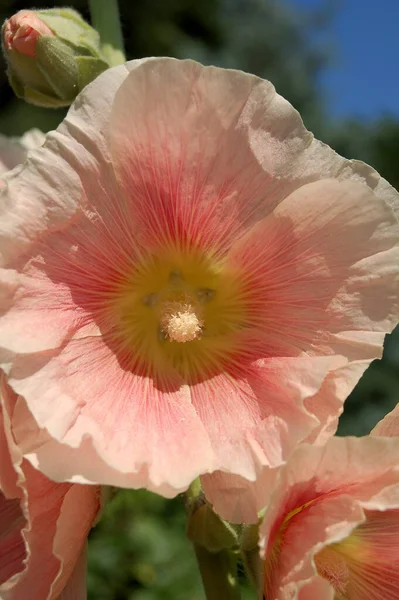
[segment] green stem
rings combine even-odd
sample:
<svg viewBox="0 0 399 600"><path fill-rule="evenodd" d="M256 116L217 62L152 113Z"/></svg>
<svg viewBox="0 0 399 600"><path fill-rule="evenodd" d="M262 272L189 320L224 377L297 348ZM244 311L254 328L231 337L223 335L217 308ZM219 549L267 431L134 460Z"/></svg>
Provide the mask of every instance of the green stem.
<svg viewBox="0 0 399 600"><path fill-rule="evenodd" d="M255 549L241 553L241 558L242 558L246 574L253 587L257 590L263 589L263 579L264 577L263 564L261 560L258 547Z"/></svg>
<svg viewBox="0 0 399 600"><path fill-rule="evenodd" d="M118 0L89 0L90 13L93 27L99 32L100 36L102 52L111 66L115 66L124 63L126 60L124 52L124 46L120 20L118 4Z"/></svg>
<svg viewBox="0 0 399 600"><path fill-rule="evenodd" d="M185 504L187 515L187 536L193 544L207 600L240 600L241 597L237 575L237 562L239 554L234 531L213 512L211 506L206 503L201 487L200 479L198 477L190 486L185 495Z"/></svg>
<svg viewBox="0 0 399 600"><path fill-rule="evenodd" d="M195 551L207 600L240 600L241 596L237 576L237 558L233 552L226 550L214 553L209 552L208 550L201 546L194 544Z"/></svg>
<svg viewBox="0 0 399 600"><path fill-rule="evenodd" d="M259 544L259 528L260 522L252 525L243 525L242 527L240 540L241 554L247 576L255 588L258 590L262 589L264 576L264 564L260 556L258 542Z"/></svg>

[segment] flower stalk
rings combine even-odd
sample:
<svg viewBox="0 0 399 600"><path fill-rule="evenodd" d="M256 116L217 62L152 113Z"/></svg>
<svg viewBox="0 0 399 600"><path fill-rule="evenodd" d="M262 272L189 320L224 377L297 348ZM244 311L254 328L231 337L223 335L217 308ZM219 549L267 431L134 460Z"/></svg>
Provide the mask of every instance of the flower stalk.
<svg viewBox="0 0 399 600"><path fill-rule="evenodd" d="M218 600L222 599L229 600L240 600L241 596L239 586L237 574L238 551L225 550L214 553L210 552L205 548L194 543L194 548L201 575L203 585L207 600Z"/></svg>
<svg viewBox="0 0 399 600"><path fill-rule="evenodd" d="M89 0L89 5L92 23L93 27L99 32L101 41L101 49L105 57L111 66L116 66L122 64L126 61L120 18L119 9L117 0Z"/></svg>
<svg viewBox="0 0 399 600"><path fill-rule="evenodd" d="M240 600L241 597L237 574L237 562L239 558L238 538L235 529L231 525L219 518L210 505L206 501L198 478L190 486L186 493L187 529L187 536L193 544L207 600Z"/></svg>
<svg viewBox="0 0 399 600"><path fill-rule="evenodd" d="M264 566L259 553L259 527L261 523L261 518L258 523L250 525L243 525L240 536L240 542L241 556L246 574L253 587L256 589L261 589L264 576Z"/></svg>

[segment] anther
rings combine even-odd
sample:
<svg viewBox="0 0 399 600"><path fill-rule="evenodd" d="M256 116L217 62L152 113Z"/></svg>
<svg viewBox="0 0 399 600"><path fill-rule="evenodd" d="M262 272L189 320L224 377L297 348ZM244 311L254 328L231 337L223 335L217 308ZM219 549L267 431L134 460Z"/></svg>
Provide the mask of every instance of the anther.
<svg viewBox="0 0 399 600"><path fill-rule="evenodd" d="M164 342L167 338L167 336L161 328L158 328L158 339L160 342Z"/></svg>
<svg viewBox="0 0 399 600"><path fill-rule="evenodd" d="M169 277L169 282L173 284L175 283L179 283L184 279L181 273L178 269L175 269L171 271Z"/></svg>
<svg viewBox="0 0 399 600"><path fill-rule="evenodd" d="M200 302L205 303L210 301L215 297L216 291L212 289L208 288L201 288L203 289L198 289L196 293L198 298Z"/></svg>
<svg viewBox="0 0 399 600"><path fill-rule="evenodd" d="M158 300L158 298L157 294L153 293L151 293L143 297L142 298L142 303L146 305L146 306L153 307L157 304Z"/></svg>
<svg viewBox="0 0 399 600"><path fill-rule="evenodd" d="M192 304L180 302L167 302L163 308L163 313L160 321L161 329L171 341L182 343L195 340L199 338L202 330L203 323Z"/></svg>

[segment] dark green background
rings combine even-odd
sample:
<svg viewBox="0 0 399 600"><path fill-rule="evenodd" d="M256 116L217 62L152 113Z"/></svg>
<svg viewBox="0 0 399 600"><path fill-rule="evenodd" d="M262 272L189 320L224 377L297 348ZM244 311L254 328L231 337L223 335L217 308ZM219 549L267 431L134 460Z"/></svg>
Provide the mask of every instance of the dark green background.
<svg viewBox="0 0 399 600"><path fill-rule="evenodd" d="M348 122L332 123L326 113L317 79L332 54L319 42L320 32L328 28L330 13L328 9L304 13L294 12L283 1L263 0L121 0L120 5L128 58L158 55L194 58L204 63L243 69L269 79L275 84L277 91L290 100L301 113L308 128L347 158L360 158L376 167L395 187L399 188L399 123L392 115L367 123L354 119ZM90 538L89 599L95 600L203 600L203 594L192 551L185 537L185 521L182 498L168 501L144 491L122 491L108 506L100 523L93 531ZM374 362L346 403L339 430L340 434L366 435L377 421L399 401L399 332L387 339L383 360ZM15 99L6 79L5 67L2 63L0 73L0 133L19 135L34 125L45 131L54 128L63 117L63 111L40 110ZM0 0L0 19L4 20L18 10L31 7L50 7L46 2ZM89 18L86 1L75 0L67 3ZM64 2L53 2L51 6L62 6ZM254 597L245 591L245 598Z"/></svg>

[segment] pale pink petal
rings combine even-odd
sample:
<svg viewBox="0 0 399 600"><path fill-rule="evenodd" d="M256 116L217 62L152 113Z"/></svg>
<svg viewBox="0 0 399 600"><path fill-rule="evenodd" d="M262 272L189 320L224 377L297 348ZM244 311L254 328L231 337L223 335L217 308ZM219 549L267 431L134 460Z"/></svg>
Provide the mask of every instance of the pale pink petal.
<svg viewBox="0 0 399 600"><path fill-rule="evenodd" d="M234 265L239 265L262 308L259 321L274 343L273 354L285 355L289 343L291 351L327 354L338 353L354 359L379 357L382 351L383 335L394 328L399 318L398 294L399 274L399 253L396 218L387 206L373 198L364 186L355 183L328 180L303 186L281 202L271 215L252 229L231 248L230 259ZM377 345L369 341L369 336L381 332Z"/></svg>
<svg viewBox="0 0 399 600"><path fill-rule="evenodd" d="M359 160L350 160L345 162L345 167L350 167L353 172L353 178L366 183L374 192L378 196L384 200L389 205L390 205L398 219L399 217L399 198L395 189L370 166ZM346 173L343 173L344 177L348 177ZM318 144L322 144L322 143L315 140Z"/></svg>
<svg viewBox="0 0 399 600"><path fill-rule="evenodd" d="M75 199L93 200L84 192L89 180L93 185L97 180L97 191L108 192L112 175L107 168L100 169L100 161L105 166L109 157L107 129L110 121L110 112L118 103L112 104L116 92L131 70L131 75L121 89L117 99L124 111L113 109L112 131L115 135L114 151L126 143L127 135L139 120L132 116L138 111L126 111L125 97L129 96L127 106L132 106L133 98L148 115L152 107L148 101L159 97L160 82L172 87L181 103L185 95L177 85L195 78L199 66L189 61L183 63L167 59L143 59L109 70L83 91L58 131L48 136L46 148L29 166L37 178L44 178L47 185L41 185L41 204L51 223L59 215L51 206L52 201L68 185L70 206L61 203L56 207L64 211L64 215L67 220ZM249 162L258 165L263 177L271 186L270 193L277 201L305 183L333 176L341 180L352 179L366 185L384 199L397 199L394 190L369 167L357 161L347 161L325 146L314 140L304 127L298 114L286 101L276 94L271 85L255 77L238 72L203 69L204 74L198 90L193 91L194 99L204 98L204 85L215 94L212 112L222 111L221 120L226 109L217 103L225 99L229 89L234 87L234 93L223 106L230 106L238 86L252 92L250 99L243 98L242 114L238 120L235 134L232 121L231 133L250 140ZM16 181L10 181L10 195L15 199L35 191L35 181L30 172L26 183L24 174ZM31 214L26 206L21 220L7 220L7 226L15 225L14 235L18 237L23 220L27 223ZM135 94L135 90L143 91L143 87L147 93L144 105ZM257 200L258 220L261 216L264 200L263 195ZM79 183L71 169L86 174ZM181 113L176 108L177 127L182 122ZM32 226L40 229L40 221L36 214ZM175 96L168 106L180 106ZM224 86L221 77L227 78L228 85ZM157 113L165 103L166 95L162 104L157 106ZM101 198L97 193L96 201L101 204ZM57 161L56 154L65 156ZM223 159L227 166L230 159ZM51 163L51 170L44 167ZM222 154L217 147L216 155ZM223 141L224 147L231 145ZM118 141L119 135L125 140ZM252 182L248 175L247 182Z"/></svg>
<svg viewBox="0 0 399 600"><path fill-rule="evenodd" d="M255 444L259 435L267 437L268 419L272 422L270 429L275 429L275 419L280 417L275 448L272 443L270 450L264 462L281 464L286 453L290 451L298 439L303 439L317 423L302 407L303 396L311 395L323 379L328 369L327 363L322 364L319 373L307 381L300 381L306 359L295 364L295 359L277 360L254 364L251 370L244 374L226 374L217 376L192 386L193 404L206 428L219 464L224 463L225 470L255 479L259 456L254 460ZM286 412L291 412L295 417L295 426L290 430L291 436L286 438L284 428L287 419ZM299 373L295 381L295 367ZM296 395L288 396L291 389ZM221 414L225 415L222 420L217 416ZM289 377L283 378L289 373Z"/></svg>
<svg viewBox="0 0 399 600"><path fill-rule="evenodd" d="M270 551L270 556L265 565L265 589L267 598L271 600L282 600L288 598L285 588L292 589L302 582L317 576L313 562L313 556L318 549L331 542L339 541L349 535L354 527L364 519L363 511L347 496L340 496L315 503L304 509L296 515L292 516L283 532L280 547L278 540L274 540L274 549L265 548L266 555ZM310 489L304 496L308 496Z"/></svg>
<svg viewBox="0 0 399 600"><path fill-rule="evenodd" d="M380 177L370 168L338 156L329 148L315 141L305 129L298 113L276 92L270 83L241 72L207 68L193 62L157 59L134 65L134 75L126 79L116 95L111 118L111 151L116 172L130 203L125 208L132 212L140 238L150 244L170 235L179 237L182 241L195 239L213 251L219 246L225 247L249 225L267 215L282 199L307 182L333 177L344 180L351 179L367 185L364 190L377 189ZM150 222L147 217L148 210L158 217ZM163 101L159 103L160 90L165 90ZM383 196L389 195L384 186ZM395 190L389 194L396 199Z"/></svg>
<svg viewBox="0 0 399 600"><path fill-rule="evenodd" d="M73 572L68 581L61 594L57 600L86 600L87 596L86 582L87 562L87 544L86 544L79 557L75 565Z"/></svg>
<svg viewBox="0 0 399 600"><path fill-rule="evenodd" d="M212 504L216 512L225 519L235 523L255 523L258 519L258 514L267 503L270 490L277 472L269 469L261 469L257 476L255 481L250 481L239 476L218 472L200 477L207 498ZM319 423L312 430L305 441L313 444L323 445L336 431L339 416L342 412L344 402L369 364L368 361L356 361L343 366L328 373L319 390L312 394L304 395L303 405L309 413L317 417ZM266 462L259 452L257 464L264 464L268 461L271 466L280 464L289 457L288 448L293 448L293 440L284 424L286 420L276 417L270 417L264 422L262 440L260 446L267 457ZM284 447L287 451L285 455L278 454ZM294 397L292 388L288 393L288 397ZM310 372L304 369L304 373Z"/></svg>
<svg viewBox="0 0 399 600"><path fill-rule="evenodd" d="M281 359L259 362L245 375L219 376L189 387L176 380L158 391L150 378L127 373L98 337L69 344L60 354L39 355L29 366L25 356L21 361L15 361L11 376L15 389L23 396L33 387L39 390L37 409L38 423L64 444L83 451L84 438L91 433L98 456L92 452L89 459L82 459L73 481L105 481L117 485L140 487L145 485L169 495L189 484L198 474L220 468L255 478L257 464L281 464L297 442L304 439L319 423L302 405L303 400L316 394L327 373L343 363L341 357ZM71 479L71 464L77 460L73 452L51 467L53 451L49 450L49 460L44 463L42 447L40 465L48 464L45 472L54 479ZM15 434L28 457L40 450L41 442L28 440L24 431L26 417L13 422ZM60 407L55 415L51 411L54 396L59 397ZM112 403L115 412L109 413L110 389L116 391ZM60 381L60 368L68 374L68 383ZM115 471L104 472L104 462ZM170 490L164 484L163 477L170 483ZM71 399L72 395L79 400L76 406ZM26 374L26 369L33 370L33 375ZM294 424L288 427L287 422L292 419ZM145 482L149 473L151 484ZM223 420L216 417L223 413Z"/></svg>
<svg viewBox="0 0 399 600"><path fill-rule="evenodd" d="M27 493L29 517L29 524L24 533L27 547L28 557L26 568L21 575L16 584L12 589L12 600L24 600L28 597L46 598L50 597L50 591L52 583L57 576L61 565L59 560L53 553L53 541L62 504L64 495L70 484L55 484L40 473L34 470L28 463L23 466L27 481ZM72 528L72 522L68 525Z"/></svg>
<svg viewBox="0 0 399 600"><path fill-rule="evenodd" d="M99 509L100 493L98 486L72 485L65 495L58 520L57 527L53 543L53 553L60 560L61 566L57 577L52 584L51 593L56 599L71 579L70 589L76 588L80 590L85 583L85 573L87 566L87 546L86 541L87 535L93 525Z"/></svg>
<svg viewBox="0 0 399 600"><path fill-rule="evenodd" d="M155 492L161 489L165 495L173 495L186 487L201 472L213 470L215 462L207 434L191 402L190 388L181 384L180 380L165 382L162 388L156 386L151 378L126 371L100 338L90 337L77 343L71 343L60 353L48 355L44 360L40 354L29 364L24 360L15 362L13 370L15 388L23 397L28 389L40 390L37 405L32 405L31 410L37 408L38 425L45 428L64 445L65 454L59 462L54 462L51 448L46 472L56 480L70 479L72 473L82 481L103 481L106 474L108 483L121 486L142 487L149 485ZM35 451L24 433L25 421L25 417L13 421L15 434L25 453ZM83 456L85 451L84 440L90 436L94 441L95 452L91 453L90 460L76 461L76 453L68 453L68 447L80 449ZM52 410L54 397L58 398L59 409L56 413ZM104 463L109 467L104 474ZM67 375L60 378L62 370ZM27 372L27 368L32 371L31 377Z"/></svg>
<svg viewBox="0 0 399 600"><path fill-rule="evenodd" d="M120 472L103 462L93 446L92 439L86 436L78 448L74 448L61 443L50 436L46 429L40 428L27 407L23 398L19 397L13 414L13 429L16 440L24 450L26 459L36 468L48 473L56 480L58 472L58 465L64 464L63 473L65 479L78 483L92 483L100 464L103 477L108 481L123 482ZM80 468L76 470L76 463ZM84 476L79 473L84 473Z"/></svg>
<svg viewBox="0 0 399 600"><path fill-rule="evenodd" d="M5 588L5 581L10 585L10 580L14 579L24 570L24 562L26 558L26 549L22 531L25 526L26 522L23 512L21 508L21 503L19 498L7 498L0 490L0 594Z"/></svg>
<svg viewBox="0 0 399 600"><path fill-rule="evenodd" d="M133 77L127 78L116 95L111 118L111 150L115 169L129 202L128 208L137 227L137 234L142 242L151 245L171 236L190 243L194 240L203 247L210 248L214 251L229 244L237 236L245 222L269 213L278 201L274 176L284 169L284 165L306 146L308 135L303 128L299 116L284 99L278 96L270 83L237 71L225 71L212 68L206 69L192 61L156 61L137 67ZM267 169L255 158L247 137L253 126L268 134L267 152L270 163ZM276 130L283 121L286 129L285 143L281 143ZM159 102L160 90L165 90L163 101ZM147 216L150 211L154 218L149 221Z"/></svg>
<svg viewBox="0 0 399 600"><path fill-rule="evenodd" d="M23 532L26 525L25 502L22 486L24 481L24 476L19 466L20 454L17 448L9 443L9 432L10 422L8 413L0 402L0 455L1 459L0 478L0 589L2 593L12 586L24 568L24 563L27 555Z"/></svg>
<svg viewBox="0 0 399 600"><path fill-rule="evenodd" d="M259 511L264 508L264 498L266 491L271 489L275 483L278 473L278 469L263 469L254 481L250 481L238 475L234 475L218 471L214 473L201 476L201 484L207 500L212 504L214 511L224 519L232 523L238 523L253 524L258 522L259 516Z"/></svg>
<svg viewBox="0 0 399 600"><path fill-rule="evenodd" d="M0 404L0 456L2 457L0 473L0 488L8 498L22 498L23 494L19 484L24 478L21 470L18 465L20 458L20 454L18 450L15 446L10 446L7 431L10 425L9 416L4 410L2 404ZM0 386L2 377L0 373Z"/></svg>
<svg viewBox="0 0 399 600"><path fill-rule="evenodd" d="M112 169L108 170L104 167L108 157L107 142L104 129L109 125L109 114L113 97L117 89L128 74L128 69L123 65L107 71L106 82L101 76L90 86L91 94L86 87L69 112L68 117L55 132L50 132L43 147L31 153L25 163L25 168L15 176L6 175L7 191L2 198L0 235L2 264L7 264L12 258L17 256L48 228L53 231L69 225L70 218L82 213L78 208L79 202L84 206L95 198L99 201L112 187Z"/></svg>
<svg viewBox="0 0 399 600"><path fill-rule="evenodd" d="M333 587L329 584L327 580L317 576L312 578L310 582L303 585L300 589L298 596L298 600L334 600L335 594Z"/></svg>
<svg viewBox="0 0 399 600"><path fill-rule="evenodd" d="M336 432L338 424L339 417L342 413L345 401L354 388L369 365L368 359L361 361L354 361L332 371L328 374L319 391L313 396L305 399L304 404L306 409L318 418L320 425L312 430L311 434L307 437L306 442L317 444L323 444Z"/></svg>
<svg viewBox="0 0 399 600"><path fill-rule="evenodd" d="M375 426L371 432L371 435L380 436L385 436L390 437L399 436L399 404L389 413Z"/></svg>
<svg viewBox="0 0 399 600"><path fill-rule="evenodd" d="M219 377L193 386L193 402L210 436L215 453L220 455L226 470L243 476L254 481L246 481L241 478L217 473L204 476L202 480L206 496L220 515L231 522L257 522L257 512L265 505L259 491L268 487L257 481L260 465L279 466L286 460L297 444L320 428L320 422L314 415L323 410L318 406L324 402L321 391L330 372L345 362L341 357L320 358L299 357L293 358L271 359L255 363L245 374L241 374L237 365L237 375L231 374L228 379ZM223 421L216 417L221 411L225 415ZM304 408L312 400L311 411ZM230 386L231 393L224 392L224 387ZM240 464L246 457L246 461L239 472ZM241 428L247 432L246 436L239 432Z"/></svg>
<svg viewBox="0 0 399 600"><path fill-rule="evenodd" d="M98 486L82 486L64 483L59 484L52 481L35 469L23 458L19 448L15 443L11 426L16 397L6 385L2 376L2 398L6 438L13 457L15 471L20 474L18 482L20 495L12 501L18 501L20 509L11 525L14 532L14 544L9 543L8 549L15 554L3 557L9 561L15 556L8 578L3 578L3 564L1 564L2 579L1 598L5 600L25 600L29 598L39 598L45 600L56 600L72 574L77 560L84 546L88 532L93 524L100 507L100 491ZM25 560L18 565L18 558L22 555ZM18 535L23 539L23 553L21 545Z"/></svg>

